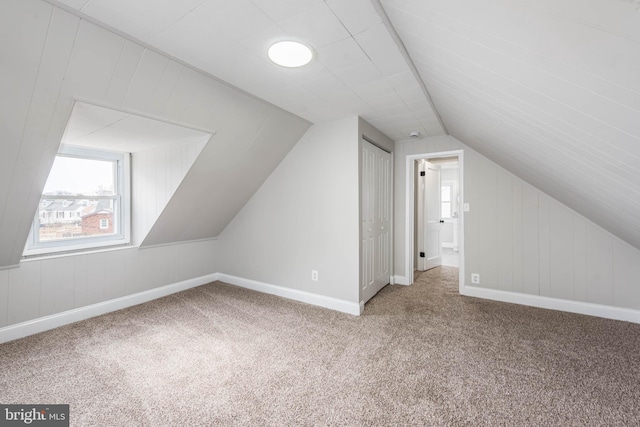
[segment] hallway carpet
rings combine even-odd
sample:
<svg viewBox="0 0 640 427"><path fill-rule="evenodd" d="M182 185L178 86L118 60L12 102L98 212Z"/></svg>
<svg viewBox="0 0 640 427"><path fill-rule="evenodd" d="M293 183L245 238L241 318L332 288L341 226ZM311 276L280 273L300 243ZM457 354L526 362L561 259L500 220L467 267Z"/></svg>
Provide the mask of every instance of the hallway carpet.
<svg viewBox="0 0 640 427"><path fill-rule="evenodd" d="M515 426L640 425L640 325L464 297L457 294L457 268L441 267L421 274L413 286L387 286L367 304L363 316L356 317L216 282L137 306L9 343L0 345L0 403L70 403L72 426L250 425L255 426L511 425Z"/></svg>

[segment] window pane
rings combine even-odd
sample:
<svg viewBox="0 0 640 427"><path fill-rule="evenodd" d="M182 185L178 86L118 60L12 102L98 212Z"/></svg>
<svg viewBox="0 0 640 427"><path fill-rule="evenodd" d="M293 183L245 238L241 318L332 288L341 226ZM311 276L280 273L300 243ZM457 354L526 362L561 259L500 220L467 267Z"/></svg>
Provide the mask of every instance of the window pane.
<svg viewBox="0 0 640 427"><path fill-rule="evenodd" d="M89 159L61 156L57 155L45 186L43 194L48 195L114 195L115 173L115 161Z"/></svg>
<svg viewBox="0 0 640 427"><path fill-rule="evenodd" d="M114 234L114 211L115 201L108 199L97 200L85 199L74 200L42 199L39 208L39 242L110 234Z"/></svg>
<svg viewBox="0 0 640 427"><path fill-rule="evenodd" d="M449 186L445 186L441 187L441 201L444 202L450 202L451 200L451 187Z"/></svg>
<svg viewBox="0 0 640 427"><path fill-rule="evenodd" d="M451 203L449 202L443 202L441 205L441 218L451 218Z"/></svg>

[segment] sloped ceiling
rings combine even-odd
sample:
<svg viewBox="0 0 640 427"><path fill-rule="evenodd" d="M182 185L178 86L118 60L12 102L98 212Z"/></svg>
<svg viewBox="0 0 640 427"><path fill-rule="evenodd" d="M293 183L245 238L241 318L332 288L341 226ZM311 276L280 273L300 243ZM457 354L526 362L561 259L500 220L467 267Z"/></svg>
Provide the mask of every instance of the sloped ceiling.
<svg viewBox="0 0 640 427"><path fill-rule="evenodd" d="M168 0L47 0L82 17L138 41L150 58L154 51L168 53L175 68L188 64L312 122L359 114L394 140L404 139L410 131L417 130L427 137L448 133L640 249L640 4L639 0L283 0L187 0L180 2ZM290 71L273 65L266 58L266 48L275 41L292 37L309 43L318 55L310 67ZM191 206L194 224L206 225L209 218L195 207L203 198L185 184L196 179L206 170L206 163L184 181L183 200L162 215L176 219L183 206ZM185 226L178 230L160 223L152 241L197 236ZM235 156L233 144L204 153L202 162L215 162L228 149ZM23 33L23 46L39 37L16 30ZM227 144L235 135L233 130L222 143ZM22 85L14 85L7 92L22 90ZM235 202L236 194L229 189L227 196ZM234 109L240 123L243 109ZM16 38L9 31L3 38Z"/></svg>
<svg viewBox="0 0 640 427"><path fill-rule="evenodd" d="M314 123L359 115L395 140L405 138L413 130L425 136L439 136L445 132L421 84L403 57L404 53L387 30L382 18L370 0L135 0L50 0L55 4L65 6L75 13L109 26L153 48L157 49ZM291 38L307 43L315 52L316 59L306 67L294 69L277 66L267 58L267 50L274 42Z"/></svg>
<svg viewBox="0 0 640 427"><path fill-rule="evenodd" d="M380 0L387 14L419 71L450 134L633 245L640 248L640 2L628 0Z"/></svg>
<svg viewBox="0 0 640 427"><path fill-rule="evenodd" d="M205 143L213 136L209 133L124 112L97 106L81 102L76 102L61 141L61 144L106 150L133 153L156 149L160 147L194 143Z"/></svg>
<svg viewBox="0 0 640 427"><path fill-rule="evenodd" d="M155 118L215 135L204 148L147 236L153 243L170 243L178 241L216 237L241 208L311 124L307 121L110 31L41 0L5 0L0 3L0 140L2 151L0 158L0 269L19 264L40 197L74 104L78 100L147 117ZM168 235L157 228L157 222L172 232ZM182 211L182 215L171 215L174 210ZM176 208L168 208L175 203L181 204Z"/></svg>

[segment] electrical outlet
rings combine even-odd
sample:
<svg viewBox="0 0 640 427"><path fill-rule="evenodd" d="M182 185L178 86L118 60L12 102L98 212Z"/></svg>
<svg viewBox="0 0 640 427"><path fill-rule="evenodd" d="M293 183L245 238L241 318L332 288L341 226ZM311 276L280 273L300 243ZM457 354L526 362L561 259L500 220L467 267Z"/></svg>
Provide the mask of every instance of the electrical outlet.
<svg viewBox="0 0 640 427"><path fill-rule="evenodd" d="M319 274L317 270L312 270L311 275L311 280L316 281L318 281L318 278Z"/></svg>
<svg viewBox="0 0 640 427"><path fill-rule="evenodd" d="M472 273L471 276L471 283L474 284L480 284L480 274L478 273Z"/></svg>

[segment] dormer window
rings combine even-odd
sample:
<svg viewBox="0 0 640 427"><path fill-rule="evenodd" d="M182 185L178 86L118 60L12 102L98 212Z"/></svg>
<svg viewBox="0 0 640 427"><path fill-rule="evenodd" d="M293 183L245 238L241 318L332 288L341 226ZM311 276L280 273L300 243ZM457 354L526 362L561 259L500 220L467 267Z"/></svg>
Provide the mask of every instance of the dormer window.
<svg viewBox="0 0 640 427"><path fill-rule="evenodd" d="M57 155L42 194L39 209L35 216L25 255L33 255L64 251L85 249L129 243L128 231L129 207L129 154L77 147L62 146Z"/></svg>

